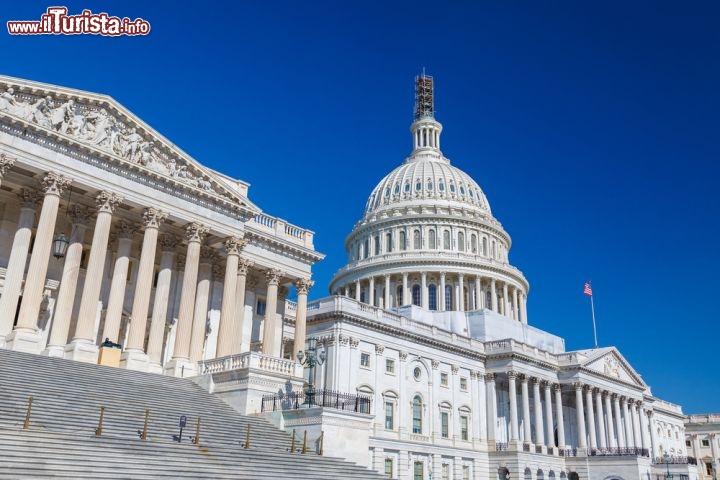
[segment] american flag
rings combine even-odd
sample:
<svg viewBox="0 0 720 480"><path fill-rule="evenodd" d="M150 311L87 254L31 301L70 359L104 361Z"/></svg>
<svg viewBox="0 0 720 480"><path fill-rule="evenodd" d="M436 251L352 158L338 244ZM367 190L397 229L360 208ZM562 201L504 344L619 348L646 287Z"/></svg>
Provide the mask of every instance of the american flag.
<svg viewBox="0 0 720 480"><path fill-rule="evenodd" d="M583 293L587 295L592 296L592 291L591 287L590 282L586 282L584 287L584 291Z"/></svg>

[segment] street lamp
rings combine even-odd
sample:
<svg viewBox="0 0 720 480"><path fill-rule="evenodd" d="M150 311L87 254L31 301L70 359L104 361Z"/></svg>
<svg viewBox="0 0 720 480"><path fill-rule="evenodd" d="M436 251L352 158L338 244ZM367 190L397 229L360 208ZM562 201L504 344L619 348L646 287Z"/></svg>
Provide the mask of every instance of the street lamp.
<svg viewBox="0 0 720 480"><path fill-rule="evenodd" d="M62 232L54 237L53 242L53 256L58 259L60 259L64 257L66 253L68 248L69 242L66 236Z"/></svg>
<svg viewBox="0 0 720 480"><path fill-rule="evenodd" d="M326 358L326 355L324 350L317 351L317 338L311 336L307 341L307 349L304 351L299 351L297 354L298 361L303 365L309 367L309 377L307 386L305 389L306 402L309 407L315 405L315 366L323 364Z"/></svg>
<svg viewBox="0 0 720 480"><path fill-rule="evenodd" d="M667 453L666 452L663 456L664 463L666 464L666 470L667 472L665 477L667 480L671 480L673 477L669 470L669 465L671 461L671 456Z"/></svg>

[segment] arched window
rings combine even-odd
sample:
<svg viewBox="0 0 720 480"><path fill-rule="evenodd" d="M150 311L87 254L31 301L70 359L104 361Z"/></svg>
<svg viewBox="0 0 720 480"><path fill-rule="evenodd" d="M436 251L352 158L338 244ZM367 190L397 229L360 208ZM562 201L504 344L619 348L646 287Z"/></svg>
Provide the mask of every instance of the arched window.
<svg viewBox="0 0 720 480"><path fill-rule="evenodd" d="M380 247L381 245L379 236L375 236L374 241L374 253L375 255L379 255L380 253Z"/></svg>
<svg viewBox="0 0 720 480"><path fill-rule="evenodd" d="M422 434L422 401L419 395L416 395L413 400L412 413L413 417L413 421L412 430L414 434Z"/></svg>
<svg viewBox="0 0 720 480"><path fill-rule="evenodd" d="M363 258L367 258L369 255L369 239L366 239L364 243Z"/></svg>
<svg viewBox="0 0 720 480"><path fill-rule="evenodd" d="M465 237L463 232L458 232L458 250L462 252L466 251L465 250Z"/></svg>
<svg viewBox="0 0 720 480"><path fill-rule="evenodd" d="M413 249L417 250L421 249L421 243L420 230L417 229L413 231Z"/></svg>
<svg viewBox="0 0 720 480"><path fill-rule="evenodd" d="M428 178L426 187L428 191L432 191L433 189L433 183L431 179L429 178Z"/></svg>
<svg viewBox="0 0 720 480"><path fill-rule="evenodd" d="M397 195L400 193L400 186L399 184L395 184L394 189L394 194Z"/></svg>
<svg viewBox="0 0 720 480"><path fill-rule="evenodd" d="M471 253L476 254L478 253L477 246L478 248L477 235L473 233L471 236Z"/></svg>
<svg viewBox="0 0 720 480"><path fill-rule="evenodd" d="M446 285L445 288L445 306L446 310L452 310L453 289L451 285Z"/></svg>
<svg viewBox="0 0 720 480"><path fill-rule="evenodd" d="M483 237L482 242L482 254L483 256L487 256L488 250L487 238L485 237Z"/></svg>
<svg viewBox="0 0 720 480"><path fill-rule="evenodd" d="M402 250L406 250L407 248L407 244L406 235L405 231L400 231L399 236L400 249Z"/></svg>
<svg viewBox="0 0 720 480"><path fill-rule="evenodd" d="M410 193L411 189L411 186L409 181L406 181L405 185L404 186L404 192L406 193Z"/></svg>
<svg viewBox="0 0 720 480"><path fill-rule="evenodd" d="M392 237L391 233L387 233L386 236L386 251L387 253L392 252L393 248L392 241Z"/></svg>
<svg viewBox="0 0 720 480"><path fill-rule="evenodd" d="M428 286L429 304L429 310L437 310L437 288L435 284L431 284Z"/></svg>
<svg viewBox="0 0 720 480"><path fill-rule="evenodd" d="M450 237L450 233L448 230L444 230L443 233L443 248L447 250L451 249Z"/></svg>
<svg viewBox="0 0 720 480"><path fill-rule="evenodd" d="M412 303L417 306L421 306L421 290L420 286L416 284L412 288Z"/></svg>
<svg viewBox="0 0 720 480"><path fill-rule="evenodd" d="M361 291L360 296L360 302L362 303L366 303L365 292L366 291Z"/></svg>
<svg viewBox="0 0 720 480"><path fill-rule="evenodd" d="M496 258L496 243L494 239L491 244L491 256L492 258Z"/></svg>
<svg viewBox="0 0 720 480"><path fill-rule="evenodd" d="M420 179L417 179L415 185L415 190L416 192L420 192L422 189L422 183Z"/></svg>
<svg viewBox="0 0 720 480"><path fill-rule="evenodd" d="M403 305L403 290L402 286L398 286L396 290L396 306L399 307Z"/></svg>
<svg viewBox="0 0 720 480"><path fill-rule="evenodd" d="M450 192L454 194L456 190L455 188L455 184L451 181L449 185L449 188Z"/></svg>
<svg viewBox="0 0 720 480"><path fill-rule="evenodd" d="M431 229L429 232L428 248L431 249L436 249L436 234L434 229Z"/></svg>
<svg viewBox="0 0 720 480"><path fill-rule="evenodd" d="M440 180L438 184L438 189L440 192L444 192L445 188L445 186L442 180Z"/></svg>

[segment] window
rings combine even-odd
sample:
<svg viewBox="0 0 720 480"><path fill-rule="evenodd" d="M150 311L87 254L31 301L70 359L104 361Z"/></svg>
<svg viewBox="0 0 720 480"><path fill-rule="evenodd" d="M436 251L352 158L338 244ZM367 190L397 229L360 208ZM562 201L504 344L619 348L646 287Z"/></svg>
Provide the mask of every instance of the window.
<svg viewBox="0 0 720 480"><path fill-rule="evenodd" d="M451 250L450 237L450 233L448 230L444 230L443 233L443 248L447 250Z"/></svg>
<svg viewBox="0 0 720 480"><path fill-rule="evenodd" d="M476 234L472 234L471 237L471 253L476 254L478 253L478 247L477 236Z"/></svg>
<svg viewBox="0 0 720 480"><path fill-rule="evenodd" d="M415 185L415 189L418 193L422 188L422 184L420 180L417 180Z"/></svg>
<svg viewBox="0 0 720 480"><path fill-rule="evenodd" d="M369 368L370 366L370 355L367 353L361 353L360 362L361 366L364 367Z"/></svg>
<svg viewBox="0 0 720 480"><path fill-rule="evenodd" d="M412 303L417 306L421 306L421 289L419 285L414 285L412 288Z"/></svg>
<svg viewBox="0 0 720 480"><path fill-rule="evenodd" d="M412 431L415 434L422 434L422 402L420 396L415 396L413 400L412 411L413 420Z"/></svg>
<svg viewBox="0 0 720 480"><path fill-rule="evenodd" d="M427 189L428 191L432 191L433 189L433 183L430 178L429 180L428 178L427 185Z"/></svg>
<svg viewBox="0 0 720 480"><path fill-rule="evenodd" d="M387 233L386 236L386 252L392 252L392 237L391 233Z"/></svg>
<svg viewBox="0 0 720 480"><path fill-rule="evenodd" d="M704 439L702 440L701 441L701 445L704 447L709 447L709 441L708 439Z"/></svg>
<svg viewBox="0 0 720 480"><path fill-rule="evenodd" d="M384 461L384 471L388 478L393 478L393 459L389 457L386 457Z"/></svg>
<svg viewBox="0 0 720 480"><path fill-rule="evenodd" d="M398 286L396 290L396 306L401 306L404 304L403 301L403 288L402 286Z"/></svg>
<svg viewBox="0 0 720 480"><path fill-rule="evenodd" d="M483 238L482 241L482 254L483 256L487 256L488 245L487 242L487 238Z"/></svg>
<svg viewBox="0 0 720 480"><path fill-rule="evenodd" d="M416 230L413 231L413 248L417 250L421 249L421 242L420 231L416 229Z"/></svg>
<svg viewBox="0 0 720 480"><path fill-rule="evenodd" d="M428 248L431 249L436 249L436 231L431 229L429 232L428 243Z"/></svg>
<svg viewBox="0 0 720 480"><path fill-rule="evenodd" d="M705 462L706 470L706 475L712 477L713 473L713 467L711 462Z"/></svg>
<svg viewBox="0 0 720 480"><path fill-rule="evenodd" d="M462 252L466 251L465 250L465 237L463 232L459 232L458 235L458 250Z"/></svg>
<svg viewBox="0 0 720 480"><path fill-rule="evenodd" d="M468 429L469 421L468 416L464 415L460 415L460 432L461 440L467 441L469 438L469 434Z"/></svg>
<svg viewBox="0 0 720 480"><path fill-rule="evenodd" d="M399 184L395 184L394 189L394 194L397 195L399 194L400 190L400 186Z"/></svg>
<svg viewBox="0 0 720 480"><path fill-rule="evenodd" d="M259 315L265 315L266 311L266 303L264 299L259 299L257 300L256 309L256 314Z"/></svg>
<svg viewBox="0 0 720 480"><path fill-rule="evenodd" d="M446 284L445 289L445 306L446 310L452 310L452 286Z"/></svg>
<svg viewBox="0 0 720 480"><path fill-rule="evenodd" d="M366 239L364 243L364 247L363 254L364 252L363 258L367 258L369 255L369 239Z"/></svg>
<svg viewBox="0 0 720 480"><path fill-rule="evenodd" d="M386 359L386 373L393 374L395 373L395 361L392 359Z"/></svg>
<svg viewBox="0 0 720 480"><path fill-rule="evenodd" d="M456 192L455 186L453 182L450 182L449 187L451 193L455 193L455 190Z"/></svg>
<svg viewBox="0 0 720 480"><path fill-rule="evenodd" d="M685 443L686 447L691 447L691 442L690 440L686 440Z"/></svg>
<svg viewBox="0 0 720 480"><path fill-rule="evenodd" d="M450 465L446 463L442 463L442 480L449 480L450 478Z"/></svg>
<svg viewBox="0 0 720 480"><path fill-rule="evenodd" d="M413 476L413 480L424 480L424 467L422 462L418 461L417 460L414 464Z"/></svg>
<svg viewBox="0 0 720 480"><path fill-rule="evenodd" d="M448 438L449 436L449 416L448 412L441 412L441 434L442 438Z"/></svg>
<svg viewBox="0 0 720 480"><path fill-rule="evenodd" d="M407 242L406 235L405 231L401 231L399 235L400 243L400 249L402 250L406 250L407 248Z"/></svg>
<svg viewBox="0 0 720 480"><path fill-rule="evenodd" d="M463 480L470 480L470 468L468 465L464 465L462 468L462 476Z"/></svg>
<svg viewBox="0 0 720 480"><path fill-rule="evenodd" d="M379 236L375 236L374 241L374 253L375 255L379 255L380 253L380 238Z"/></svg>
<svg viewBox="0 0 720 480"><path fill-rule="evenodd" d="M411 189L411 187L409 181L405 183L404 187L404 191L405 193L409 193Z"/></svg>
<svg viewBox="0 0 720 480"><path fill-rule="evenodd" d="M429 301L429 310L437 310L437 289L436 285L432 284L431 283L428 287Z"/></svg>
<svg viewBox="0 0 720 480"><path fill-rule="evenodd" d="M444 192L445 188L443 181L441 180L438 185L438 188L440 192Z"/></svg>
<svg viewBox="0 0 720 480"><path fill-rule="evenodd" d="M443 386L447 387L448 385L448 374L446 373L441 373L440 376L440 382L441 386Z"/></svg>
<svg viewBox="0 0 720 480"><path fill-rule="evenodd" d="M422 373L422 370L419 368L421 367L415 367L413 374L414 378L419 381L421 377Z"/></svg>
<svg viewBox="0 0 720 480"><path fill-rule="evenodd" d="M385 430L393 430L394 426L394 403L390 401L385 401Z"/></svg>
<svg viewBox="0 0 720 480"><path fill-rule="evenodd" d="M467 378L463 377L461 377L460 380L460 389L463 391L467 391Z"/></svg>

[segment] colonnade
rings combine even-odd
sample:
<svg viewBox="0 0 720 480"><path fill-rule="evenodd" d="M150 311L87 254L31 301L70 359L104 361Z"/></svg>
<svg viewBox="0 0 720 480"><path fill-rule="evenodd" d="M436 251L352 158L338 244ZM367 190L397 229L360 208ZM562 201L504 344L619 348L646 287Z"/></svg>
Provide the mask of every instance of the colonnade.
<svg viewBox="0 0 720 480"><path fill-rule="evenodd" d="M142 241L134 285L128 285L127 279L133 236L141 230L130 221L115 218L116 208L124 199L111 191L100 191L95 197L96 211L77 205L67 207L72 229L65 257L45 354L92 362L97 360L96 332L103 278L112 270L102 338L118 341L127 288L134 288L127 341L123 355L123 364L128 368L147 370L163 369L161 360L172 275L180 270L174 270L180 238L162 229L168 214L153 207L146 207L138 220L142 225ZM22 189L19 194L21 204L20 215L13 240L0 301L0 338L7 348L38 353L41 347L38 327L61 196L71 180L51 171L44 175L40 190ZM185 226L184 264L176 334L172 359L164 368L187 367L201 359L204 343L212 266L222 260L215 250L203 245L210 229L199 222L191 221ZM224 277L218 341L216 357L240 353L243 331L246 278L252 262L242 256L246 241L240 236L230 236L224 240ZM263 353L277 357L281 356L282 318L277 314L278 286L285 276L282 271L257 266L265 273L267 284L263 339ZM298 297L295 349L304 349L307 296L312 281L300 277L296 282ZM85 276L73 329L72 316L76 301L85 234L94 213L95 217ZM153 305L150 304L155 272L155 259L158 248L161 252ZM113 237L117 239L114 263L106 262ZM39 207L39 217L31 252L32 229ZM20 307L15 326L13 313L19 303ZM28 255L30 259L26 276L25 267Z"/></svg>
<svg viewBox="0 0 720 480"><path fill-rule="evenodd" d="M527 323L527 297L525 291L520 286L490 277L485 277L478 275L466 275L461 273L431 272L422 271L418 272L404 272L400 274L389 274L360 278L337 289L334 293L355 299L374 306L388 308L414 304L428 310L447 311L459 311L487 309L523 323Z"/></svg>

